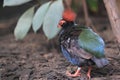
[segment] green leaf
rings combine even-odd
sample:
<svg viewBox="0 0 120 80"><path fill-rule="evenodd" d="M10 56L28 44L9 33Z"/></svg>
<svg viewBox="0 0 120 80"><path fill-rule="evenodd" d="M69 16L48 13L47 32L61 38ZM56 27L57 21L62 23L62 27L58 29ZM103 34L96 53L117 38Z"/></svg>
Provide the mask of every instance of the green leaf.
<svg viewBox="0 0 120 80"><path fill-rule="evenodd" d="M97 12L98 10L98 0L87 0L88 7L92 10L90 11Z"/></svg>
<svg viewBox="0 0 120 80"><path fill-rule="evenodd" d="M18 22L14 31L14 34L17 40L20 39L20 40L24 38L28 32L31 26L32 21L34 12L34 7L33 7L29 9L20 17L20 20L19 18Z"/></svg>
<svg viewBox="0 0 120 80"><path fill-rule="evenodd" d="M3 6L17 6L28 2L32 0L4 0Z"/></svg>
<svg viewBox="0 0 120 80"><path fill-rule="evenodd" d="M43 26L43 30L48 39L52 39L53 38L58 34L59 30L60 30L57 26L59 22L62 17L62 14L64 9L62 0L56 0L58 1L54 1L49 8L48 13L47 11L46 15L44 19Z"/></svg>
<svg viewBox="0 0 120 80"><path fill-rule="evenodd" d="M45 16L49 7L51 2L48 2L46 3L41 6L39 7L41 8L38 8L37 12L36 12L34 17L33 20L33 25L32 23L33 27L32 25L34 32L37 32L38 28L39 30L43 22Z"/></svg>

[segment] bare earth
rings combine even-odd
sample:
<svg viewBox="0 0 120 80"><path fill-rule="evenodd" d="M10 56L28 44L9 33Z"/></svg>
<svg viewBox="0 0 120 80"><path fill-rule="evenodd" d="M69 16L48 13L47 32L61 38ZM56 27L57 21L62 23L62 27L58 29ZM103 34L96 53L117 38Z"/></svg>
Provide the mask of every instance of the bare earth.
<svg viewBox="0 0 120 80"><path fill-rule="evenodd" d="M87 67L84 68L80 77L75 78L67 77L65 73L66 70L68 70L72 72L78 68L70 64L63 56L60 52L59 52L57 47L53 48L47 47L48 45L49 47L47 40L43 34L41 33L35 34L32 32L27 35L27 37L22 41L16 41L13 35L14 34L8 34L4 36L0 36L0 80L87 80L86 76L87 68ZM92 80L120 80L120 54L119 50L118 45L116 42L115 37L114 37L109 24L105 24L109 22L107 21L105 21L99 20L99 24L98 22L96 28L98 32L98 34L100 34L102 36L105 41L106 45L105 51L106 55L110 62L110 64L105 67L101 69L99 69L94 66L92 72L91 77L92 75Z"/></svg>

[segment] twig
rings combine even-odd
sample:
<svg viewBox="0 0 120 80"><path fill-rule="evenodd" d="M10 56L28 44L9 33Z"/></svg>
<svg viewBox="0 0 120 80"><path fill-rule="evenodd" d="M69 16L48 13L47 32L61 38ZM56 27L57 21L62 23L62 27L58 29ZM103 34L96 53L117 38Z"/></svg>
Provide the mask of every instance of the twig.
<svg viewBox="0 0 120 80"><path fill-rule="evenodd" d="M64 0L65 8L71 8L71 6L72 0Z"/></svg>
<svg viewBox="0 0 120 80"><path fill-rule="evenodd" d="M86 4L86 0L82 0L83 7L85 19L86 25L89 26L91 25L91 22L89 18L88 9Z"/></svg>
<svg viewBox="0 0 120 80"><path fill-rule="evenodd" d="M97 30L95 29L91 19L90 18L88 12L87 3L86 5L86 0L82 0L82 3L84 12L86 25L92 27L95 32L97 32Z"/></svg>

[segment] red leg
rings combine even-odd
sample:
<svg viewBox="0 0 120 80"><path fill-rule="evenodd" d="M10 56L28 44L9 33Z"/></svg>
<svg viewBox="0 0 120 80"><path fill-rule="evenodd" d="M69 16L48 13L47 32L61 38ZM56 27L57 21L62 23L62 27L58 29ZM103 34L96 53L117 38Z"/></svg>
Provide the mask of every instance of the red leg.
<svg viewBox="0 0 120 80"><path fill-rule="evenodd" d="M66 71L67 76L73 77L77 77L81 75L80 71L81 69L81 67L78 67L77 71L73 74L72 74L68 71Z"/></svg>
<svg viewBox="0 0 120 80"><path fill-rule="evenodd" d="M90 66L87 73L87 78L88 76L89 80L91 79L91 73L92 67Z"/></svg>

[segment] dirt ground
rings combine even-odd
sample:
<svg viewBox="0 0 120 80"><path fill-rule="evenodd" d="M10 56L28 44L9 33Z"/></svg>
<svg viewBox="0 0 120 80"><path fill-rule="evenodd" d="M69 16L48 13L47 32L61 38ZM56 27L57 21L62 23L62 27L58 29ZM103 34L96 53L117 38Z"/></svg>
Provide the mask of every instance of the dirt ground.
<svg viewBox="0 0 120 80"><path fill-rule="evenodd" d="M16 41L14 35L13 37L13 33L2 36L0 36L0 80L87 80L86 76L87 68L85 67L82 71L82 73L80 77L75 78L67 77L65 73L66 70L70 70L72 73L75 69L76 71L76 66L70 64L63 56L58 50L58 47L52 48L46 43L48 43L45 37L42 33L35 34L32 32L27 35L27 37L22 41ZM109 60L110 64L105 67L101 69L94 67L93 68L91 76L92 76L92 80L120 80L120 58L119 54L120 54L118 46L111 30L110 25L108 21L108 19L98 19L97 21L98 23L96 24L94 23L99 34L102 36L105 41L106 45L105 51L106 55ZM95 21L97 20L92 19Z"/></svg>

